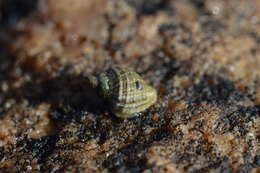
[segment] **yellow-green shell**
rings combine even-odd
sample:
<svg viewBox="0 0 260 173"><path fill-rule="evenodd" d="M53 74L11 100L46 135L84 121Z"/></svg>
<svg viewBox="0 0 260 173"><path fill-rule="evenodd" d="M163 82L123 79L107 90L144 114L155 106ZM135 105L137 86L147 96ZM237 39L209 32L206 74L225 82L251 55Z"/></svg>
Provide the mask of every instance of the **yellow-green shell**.
<svg viewBox="0 0 260 173"><path fill-rule="evenodd" d="M127 68L119 67L114 67L103 73L98 76L99 83L98 84L102 95L110 102L112 110L118 117L126 118L131 116L142 111L143 111L155 103L157 99L157 93L155 89L150 86L142 79L140 75L133 71Z"/></svg>

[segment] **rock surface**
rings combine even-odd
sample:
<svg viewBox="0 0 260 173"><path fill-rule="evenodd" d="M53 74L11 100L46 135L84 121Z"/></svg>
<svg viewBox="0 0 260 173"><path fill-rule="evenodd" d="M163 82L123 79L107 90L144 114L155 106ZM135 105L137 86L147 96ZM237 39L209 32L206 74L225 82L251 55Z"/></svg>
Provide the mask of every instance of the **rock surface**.
<svg viewBox="0 0 260 173"><path fill-rule="evenodd" d="M256 173L260 172L260 2L259 0L206 0L95 0L91 1L79 0L61 0L57 2L52 0L29 0L25 1L13 0L0 0L0 172L127 172L131 173L196 172L249 172ZM139 73L157 89L159 96L157 103L138 117L125 120L119 119L110 113L104 103L85 82L84 75L100 73L115 64L130 67Z"/></svg>

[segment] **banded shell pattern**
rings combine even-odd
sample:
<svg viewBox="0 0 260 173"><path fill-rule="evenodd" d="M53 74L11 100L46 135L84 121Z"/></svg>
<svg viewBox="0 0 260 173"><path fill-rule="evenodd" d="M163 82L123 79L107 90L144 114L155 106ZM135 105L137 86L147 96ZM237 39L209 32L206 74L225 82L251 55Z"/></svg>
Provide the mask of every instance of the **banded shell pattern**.
<svg viewBox="0 0 260 173"><path fill-rule="evenodd" d="M150 86L144 81L140 75L133 71L127 68L119 67L118 66L109 69L105 72L97 76L97 80L91 80L95 82L96 87L98 87L101 94L105 99L109 101L112 110L118 117L125 118L130 117L135 115L139 112L143 111L155 103L157 99L157 93L155 89Z"/></svg>

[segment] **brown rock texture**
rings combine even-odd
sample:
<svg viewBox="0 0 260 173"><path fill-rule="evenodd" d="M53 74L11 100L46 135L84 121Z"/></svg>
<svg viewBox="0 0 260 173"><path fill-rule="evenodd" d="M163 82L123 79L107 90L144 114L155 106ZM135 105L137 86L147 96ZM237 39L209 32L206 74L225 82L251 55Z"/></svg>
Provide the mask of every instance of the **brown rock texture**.
<svg viewBox="0 0 260 173"><path fill-rule="evenodd" d="M91 173L97 172L108 173L112 172L125 173L181 173L220 172L231 173L260 172L260 0L254 0L87 0L24 0L0 0L0 172L6 173L20 172L70 172ZM142 75L158 92L158 100L156 104L136 117L124 120L116 117L109 110L109 106L97 95L97 91L88 86L85 80L86 74L99 74L114 65L126 66L133 69Z"/></svg>

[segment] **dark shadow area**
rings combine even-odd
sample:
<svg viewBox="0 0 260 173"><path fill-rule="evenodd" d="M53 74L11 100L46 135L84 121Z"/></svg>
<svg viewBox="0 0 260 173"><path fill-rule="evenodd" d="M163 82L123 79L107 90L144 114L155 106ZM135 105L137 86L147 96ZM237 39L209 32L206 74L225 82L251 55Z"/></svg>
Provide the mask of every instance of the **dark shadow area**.
<svg viewBox="0 0 260 173"><path fill-rule="evenodd" d="M142 0L127 0L128 3L137 10L137 12L138 16L147 15L151 15L156 13L160 11L167 11L171 12L171 6L169 4L170 1L168 0L148 0L150 1Z"/></svg>
<svg viewBox="0 0 260 173"><path fill-rule="evenodd" d="M0 82L8 78L8 71L13 68L14 64L14 57L9 50L8 45L8 41L11 41L8 39L10 39L8 35L5 35L5 33L0 34L0 66Z"/></svg>
<svg viewBox="0 0 260 173"><path fill-rule="evenodd" d="M1 0L0 3L0 27L12 26L16 24L20 19L27 17L32 13L37 10L38 0Z"/></svg>
<svg viewBox="0 0 260 173"><path fill-rule="evenodd" d="M103 111L105 105L102 99L100 98L96 89L91 87L84 76L64 75L60 76L49 79L42 79L42 81L33 80L30 82L28 82L23 86L19 88L11 89L6 95L7 98L15 98L16 101L19 102L24 99L28 100L29 106L35 106L39 104L44 102L52 104L52 109L54 110L65 105L71 107L75 110L79 110L97 113L100 111Z"/></svg>

